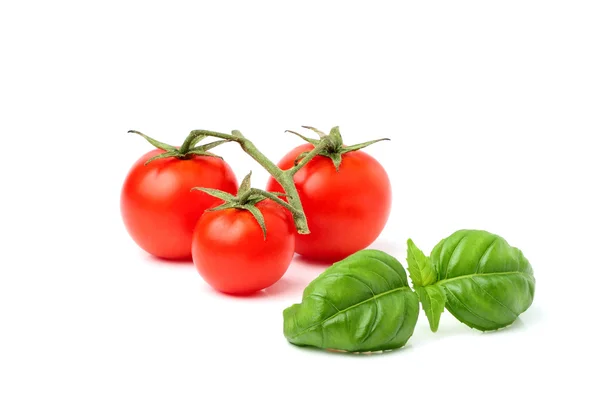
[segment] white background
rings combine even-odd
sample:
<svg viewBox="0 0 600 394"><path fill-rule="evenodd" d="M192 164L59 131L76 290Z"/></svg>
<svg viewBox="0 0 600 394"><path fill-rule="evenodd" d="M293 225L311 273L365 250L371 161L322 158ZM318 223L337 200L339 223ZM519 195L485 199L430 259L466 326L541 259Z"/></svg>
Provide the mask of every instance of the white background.
<svg viewBox="0 0 600 394"><path fill-rule="evenodd" d="M546 389L597 392L598 312L599 173L600 87L600 9L597 1L307 2L129 2L5 1L0 6L0 118L1 152L0 393L62 393L381 392L521 392ZM440 239L461 228L482 228L499 234L526 253L537 275L536 298L531 308L509 329L483 335L460 324L447 312L443 314L439 332L431 334L423 313L407 348L381 355L350 356L297 348L287 343L282 333L282 309L300 300L302 288L325 268L296 259L282 280L255 298L233 298L212 291L189 264L168 264L149 257L130 240L119 218L120 186L131 164L151 146L126 130L136 129L172 144L180 144L190 129L241 130L275 161L300 141L282 131L304 124L326 129L338 124L348 144L386 136L393 140L366 149L387 168L394 187L393 213L383 234L373 245L405 261L405 240L410 237L427 252ZM234 168L239 179L252 168L256 186L263 186L268 176L232 143L218 150Z"/></svg>

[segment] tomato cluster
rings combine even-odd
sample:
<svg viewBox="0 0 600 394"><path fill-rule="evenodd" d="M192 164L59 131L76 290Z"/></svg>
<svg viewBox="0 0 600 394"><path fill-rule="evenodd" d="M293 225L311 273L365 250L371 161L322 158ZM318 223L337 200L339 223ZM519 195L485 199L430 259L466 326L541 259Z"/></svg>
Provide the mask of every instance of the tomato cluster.
<svg viewBox="0 0 600 394"><path fill-rule="evenodd" d="M144 155L134 164L126 178L121 192L121 212L124 223L133 240L148 253L164 259L192 259L200 275L215 289L229 294L246 294L262 290L278 281L288 268L295 252L310 259L331 262L342 259L372 243L383 230L391 209L391 186L386 172L376 159L358 150L376 141L352 146L344 146L338 129L334 128L329 135L314 129L321 138L316 140L303 137L309 143L297 147L285 155L278 164L279 171L239 132L234 131L231 135L205 131L193 131L179 148L159 142L136 131L157 148ZM265 190L251 188L249 175L239 186L232 170L225 160L208 151L226 140L237 142L272 174ZM224 140L200 146L195 145L206 136L215 136Z"/></svg>

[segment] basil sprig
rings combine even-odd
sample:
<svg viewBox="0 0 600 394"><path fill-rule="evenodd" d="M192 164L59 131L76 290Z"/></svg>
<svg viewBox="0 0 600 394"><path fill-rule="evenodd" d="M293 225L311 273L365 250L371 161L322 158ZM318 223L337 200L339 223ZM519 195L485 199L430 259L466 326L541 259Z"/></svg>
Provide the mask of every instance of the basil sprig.
<svg viewBox="0 0 600 394"><path fill-rule="evenodd" d="M521 313L525 312L533 302L535 287L535 280L532 267L519 249L511 246L500 236L481 230L460 230L439 242L432 251L428 258L408 239L408 268L415 290L419 296L433 332L437 330L441 313L446 309L460 321L468 326L482 331L495 330L505 327L513 323Z"/></svg>
<svg viewBox="0 0 600 394"><path fill-rule="evenodd" d="M496 330L510 325L532 304L535 290L535 280L532 267L519 249L511 246L500 236L479 230L460 230L439 242L427 257L409 238L407 252L408 269L415 292L409 287L405 271L397 260L384 252L373 250L362 250L328 268L305 289L301 303L293 305L284 311L284 336L295 345L356 352L368 352L395 349L404 346L413 333L418 318L420 301L432 331L438 331L441 313L446 309L460 321L470 327L483 331Z"/></svg>

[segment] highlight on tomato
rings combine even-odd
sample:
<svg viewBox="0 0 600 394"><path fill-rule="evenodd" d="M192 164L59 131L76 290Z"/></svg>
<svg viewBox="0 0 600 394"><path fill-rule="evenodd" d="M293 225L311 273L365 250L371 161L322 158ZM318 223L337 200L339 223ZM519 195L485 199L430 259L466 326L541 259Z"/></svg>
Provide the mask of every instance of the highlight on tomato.
<svg viewBox="0 0 600 394"><path fill-rule="evenodd" d="M223 159L209 152L209 150L227 141L218 141L199 146L196 145L205 137L196 137L191 133L179 148L155 140L137 131L130 131L143 137L156 148L142 156L131 168L122 187L120 203L122 218L126 228L131 237L143 250L157 257L168 259L191 259L192 234L196 223L205 210L214 205L219 199L207 194L190 192L192 188L198 186L218 189L232 193L237 192L237 181L231 168Z"/></svg>
<svg viewBox="0 0 600 394"><path fill-rule="evenodd" d="M273 194L250 187L250 174L243 181L236 196L219 190L203 188L194 188L224 201L221 205L211 208L199 219L193 234L192 249L193 261L198 272L209 285L220 292L237 295L247 295L269 287L280 279L288 269L294 254L294 234L296 230L289 212L290 206Z"/></svg>
<svg viewBox="0 0 600 394"><path fill-rule="evenodd" d="M308 224L310 234L296 234L296 252L310 259L335 262L369 246L380 234L384 228L391 210L392 194L390 180L384 168L375 158L360 150L385 138L349 146L344 145L338 126L334 127L328 135L311 127L304 127L314 131L319 135L320 140L305 137L293 131L288 131L303 138L307 143L299 146L287 153L278 163L279 168L286 170L290 169L327 137L331 143L320 153L295 173L294 180ZM266 190L279 193L284 189L272 176L268 182Z"/></svg>

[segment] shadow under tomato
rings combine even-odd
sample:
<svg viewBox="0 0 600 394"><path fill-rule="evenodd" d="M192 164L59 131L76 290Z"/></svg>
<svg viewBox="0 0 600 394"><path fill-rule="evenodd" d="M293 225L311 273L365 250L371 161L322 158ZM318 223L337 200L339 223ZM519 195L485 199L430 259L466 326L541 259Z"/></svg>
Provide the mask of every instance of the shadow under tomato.
<svg viewBox="0 0 600 394"><path fill-rule="evenodd" d="M296 253L294 260L294 262L306 265L315 266L320 266L325 268L340 260L330 260L316 259L310 258L297 254Z"/></svg>
<svg viewBox="0 0 600 394"><path fill-rule="evenodd" d="M222 292L213 288L208 285L206 286L209 286L212 293L217 296L224 297L239 299L258 299L267 297L263 290L257 292L237 294L228 293Z"/></svg>
<svg viewBox="0 0 600 394"><path fill-rule="evenodd" d="M271 297L275 297L287 295L301 295L303 290L309 284L302 281L288 277L284 277L271 286L262 291Z"/></svg>
<svg viewBox="0 0 600 394"><path fill-rule="evenodd" d="M292 294L301 294L306 284L301 282L284 277L268 288L255 292L250 293L234 294L221 292L211 287L213 294L226 297L242 299L261 299L271 297L277 297Z"/></svg>
<svg viewBox="0 0 600 394"><path fill-rule="evenodd" d="M389 254L393 256L402 261L406 254L405 243L400 242L392 242L388 240L384 239L376 239L373 243L364 249L373 249L380 250Z"/></svg>
<svg viewBox="0 0 600 394"><path fill-rule="evenodd" d="M405 254L405 250L400 246L396 243L381 239L376 239L372 244L362 250L372 249L379 250L387 253L400 259L403 254ZM325 267L330 266L334 263L343 260L343 258L331 259L316 259L303 256L299 254L296 254L295 261L308 265L324 266Z"/></svg>
<svg viewBox="0 0 600 394"><path fill-rule="evenodd" d="M159 257L145 253L145 260L148 261L155 263L161 264L178 265L184 265L186 266L193 265L192 257L180 259L170 259Z"/></svg>

